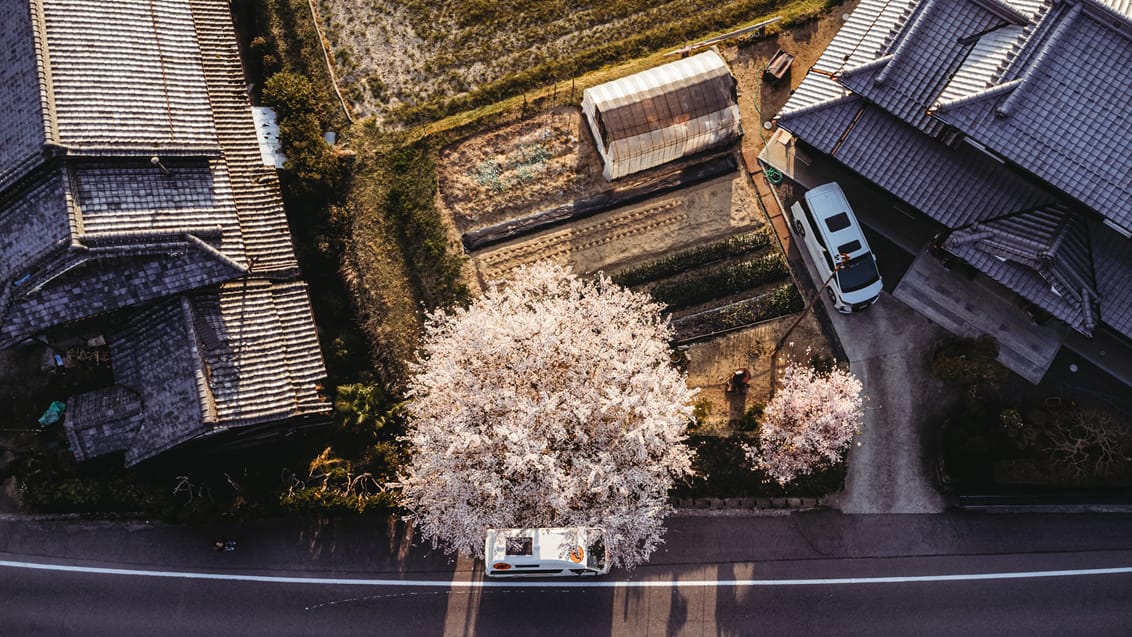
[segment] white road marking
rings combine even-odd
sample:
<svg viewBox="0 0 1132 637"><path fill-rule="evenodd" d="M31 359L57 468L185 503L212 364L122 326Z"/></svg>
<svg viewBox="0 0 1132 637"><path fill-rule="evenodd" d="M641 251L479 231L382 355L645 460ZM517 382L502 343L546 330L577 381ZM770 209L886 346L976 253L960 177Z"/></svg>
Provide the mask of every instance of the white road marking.
<svg viewBox="0 0 1132 637"><path fill-rule="evenodd" d="M465 581L389 579L301 577L179 571L166 571L83 566L0 560L0 568L64 572L70 573L203 580L342 586L403 587L424 587L458 589L491 588L669 588L738 587L824 586L1030 579L1057 577L1071 577L1132 574L1132 567L1121 567L1086 569L906 576L795 579L678 580L620 581L598 580L549 580L531 581L499 580Z"/></svg>

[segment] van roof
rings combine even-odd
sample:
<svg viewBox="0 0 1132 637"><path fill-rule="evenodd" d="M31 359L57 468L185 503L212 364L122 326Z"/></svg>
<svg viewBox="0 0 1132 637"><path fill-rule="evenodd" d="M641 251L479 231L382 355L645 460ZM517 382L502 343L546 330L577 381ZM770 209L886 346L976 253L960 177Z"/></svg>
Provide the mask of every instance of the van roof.
<svg viewBox="0 0 1132 637"><path fill-rule="evenodd" d="M850 205L839 185L834 181L809 190L805 195L805 199L824 238L829 250L834 253L846 253L852 258L868 252L868 247L861 228Z"/></svg>
<svg viewBox="0 0 1132 637"><path fill-rule="evenodd" d="M553 528L543 527L523 529L488 529L486 537L490 553L484 557L489 560L505 559L513 563L536 562L550 560L567 560L571 550L581 544L585 545L588 528L584 527Z"/></svg>

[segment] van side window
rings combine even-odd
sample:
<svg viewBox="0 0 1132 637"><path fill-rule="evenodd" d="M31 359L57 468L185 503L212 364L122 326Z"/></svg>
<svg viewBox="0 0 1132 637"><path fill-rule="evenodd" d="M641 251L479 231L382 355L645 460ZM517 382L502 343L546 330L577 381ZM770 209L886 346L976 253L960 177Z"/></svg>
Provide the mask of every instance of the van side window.
<svg viewBox="0 0 1132 637"><path fill-rule="evenodd" d="M799 207L802 211L805 217L808 228L817 230L819 226L815 222L813 217L807 205L800 205ZM812 233L815 239L822 248L824 252L827 248L821 233L816 231Z"/></svg>

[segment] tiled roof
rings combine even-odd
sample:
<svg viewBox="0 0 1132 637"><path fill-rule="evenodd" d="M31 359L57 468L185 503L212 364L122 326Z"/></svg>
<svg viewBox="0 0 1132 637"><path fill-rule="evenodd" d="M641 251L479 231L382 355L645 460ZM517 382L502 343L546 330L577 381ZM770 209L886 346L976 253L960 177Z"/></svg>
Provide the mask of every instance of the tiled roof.
<svg viewBox="0 0 1132 637"><path fill-rule="evenodd" d="M74 397L81 408L67 419L68 434L79 458L124 450L129 465L211 431L329 412L321 385L326 375L305 284L291 280L299 274L275 170L262 164L228 2L220 0L118 0L109 4L74 0L0 0L0 33L10 45L4 52L0 159L0 346L6 346L50 327L116 311L126 325L108 338L117 386Z"/></svg>
<svg viewBox="0 0 1132 637"><path fill-rule="evenodd" d="M184 0L115 0L111 2L94 2L87 0L41 0L31 3L41 5L58 135L55 141L70 148L139 148L148 153L157 148L214 148L215 133L189 6Z"/></svg>
<svg viewBox="0 0 1132 637"><path fill-rule="evenodd" d="M14 287L0 310L4 322L0 326L0 346L6 346L52 326L138 305L184 291L229 280L244 273L244 269L194 235L183 233L120 233L102 236L86 235L82 245L57 254L23 285Z"/></svg>
<svg viewBox="0 0 1132 637"><path fill-rule="evenodd" d="M943 247L973 265L1084 334L1091 336L1098 322L1098 292L1093 270L1093 258L1086 220L1083 214L1063 207L1055 207L1023 212L970 225L951 232Z"/></svg>
<svg viewBox="0 0 1132 637"><path fill-rule="evenodd" d="M163 159L168 174L155 168L148 160L129 160L76 162L71 171L74 197L79 211L78 231L80 235L110 233L191 232L195 230L221 231L221 240L214 246L237 264L246 264L243 238L226 172L221 161L203 158L187 159Z"/></svg>
<svg viewBox="0 0 1132 637"><path fill-rule="evenodd" d="M1127 104L1132 103L1132 21L1090 0L1080 0L1055 7L1002 81L1010 89L986 95L986 99L969 100L940 110L938 116L979 142L1101 214L1127 234L1132 234L1132 167L1132 122L1128 116Z"/></svg>
<svg viewBox="0 0 1132 637"><path fill-rule="evenodd" d="M1100 223L1094 223L1090 228L1095 264L1095 274L1100 298L1100 316L1101 320L1126 337L1132 338L1132 285L1128 284L1132 276L1132 246L1126 238Z"/></svg>
<svg viewBox="0 0 1132 637"><path fill-rule="evenodd" d="M40 74L37 62L30 7L27 0L0 0L0 42L5 43L0 49L0 108L5 120L0 128L0 185L10 177L23 172L40 161L42 145L46 139L44 113L42 106Z"/></svg>
<svg viewBox="0 0 1132 637"><path fill-rule="evenodd" d="M9 287L13 280L18 280L26 273L30 262L46 252L63 244L69 243L71 230L65 197L63 177L58 170L43 175L36 181L27 183L0 196L0 291Z"/></svg>
<svg viewBox="0 0 1132 637"><path fill-rule="evenodd" d="M970 146L962 143L953 149L921 133L910 125L875 107L855 98L834 100L824 107L816 106L796 114L782 117L778 124L803 141L832 156L847 167L948 227L959 227L978 220L987 219L1055 203L1056 197Z"/></svg>
<svg viewBox="0 0 1132 637"><path fill-rule="evenodd" d="M846 69L857 67L876 60L885 54L895 35L905 23L917 5L918 0L862 0L849 16L839 31L780 111L783 116L798 110L847 95L848 91L834 78Z"/></svg>
<svg viewBox="0 0 1132 637"><path fill-rule="evenodd" d="M112 362L117 382L139 394L143 407L141 423L129 439L119 445L126 450L126 464L131 465L204 433L209 429L201 407L210 400L205 374L201 367L197 341L191 319L191 305L186 297L173 297L150 309L133 315L124 330L109 339ZM108 448L91 450L93 456L114 450Z"/></svg>
<svg viewBox="0 0 1132 637"><path fill-rule="evenodd" d="M1132 129L1125 114L1132 97L1132 0L1009 0L1010 5L1037 25L1001 28L970 36L975 43L956 70L948 39L967 33L964 11L1002 8L1002 2L862 0L850 22L859 24L852 33L845 27L803 83L828 88L848 65L840 62L846 51L855 52L856 70L844 73L845 84L865 95L847 94L843 85L827 91L800 91L791 97L779 118L780 126L948 227L956 228L950 249L1008 287L1086 334L1101 322L1132 338L1132 246L1112 228L1132 235L1132 156ZM968 135L966 143L955 137L944 143L920 131L943 132L916 110L933 99L932 114ZM1084 222L1085 212L1067 213L1066 194L1103 216L1108 223ZM889 29L892 39L879 47L884 28L862 29L856 14L864 11L876 25L904 25ZM900 86L897 96L884 94L873 80L887 70L879 86ZM901 58L919 63L896 68ZM916 95L913 108L900 100ZM914 54L919 46L934 55ZM1021 170L1006 167L1003 157Z"/></svg>
<svg viewBox="0 0 1132 637"><path fill-rule="evenodd" d="M135 392L119 385L95 390L71 396L68 400L65 418L65 428L72 453L81 461L94 456L115 451L124 451L141 423L141 400Z"/></svg>
<svg viewBox="0 0 1132 637"><path fill-rule="evenodd" d="M982 34L937 98L937 102L952 102L983 91L994 85L1031 35L1054 0L1009 0L1010 5L1027 17L1029 24L1022 26L1010 25Z"/></svg>
<svg viewBox="0 0 1132 637"><path fill-rule="evenodd" d="M306 407L325 412L327 406L320 396L319 385L326 378L305 285L301 283L274 283L260 278L233 282L193 295L193 315L213 400L217 423L227 426L240 426L293 416Z"/></svg>
<svg viewBox="0 0 1132 637"><path fill-rule="evenodd" d="M929 116L928 111L954 72L958 69L981 35L1006 26L1026 24L1026 18L998 0L924 0L918 7L891 53L882 58L883 64L875 63L843 71L840 78L842 85L892 114L929 134L935 134L942 128L941 124Z"/></svg>
<svg viewBox="0 0 1132 637"><path fill-rule="evenodd" d="M199 291L190 296L175 297L130 317L127 327L110 339L112 361L118 383L139 395L142 407L134 428L112 427L117 416L112 412L93 412L81 422L85 429L104 431L109 427L121 435L88 437L82 453L92 456L125 449L128 466L140 462L178 444L217 430L327 413L331 410L321 392L325 374L305 285L299 282L276 283L263 279L247 279Z"/></svg>
<svg viewBox="0 0 1132 637"><path fill-rule="evenodd" d="M228 3L217 0L190 0L197 38L202 56L202 66L211 103L217 138L223 151L249 264L252 271L271 278L290 278L299 274L288 224L284 211L275 169L263 165L255 126L247 96L247 89L237 45L237 40Z"/></svg>

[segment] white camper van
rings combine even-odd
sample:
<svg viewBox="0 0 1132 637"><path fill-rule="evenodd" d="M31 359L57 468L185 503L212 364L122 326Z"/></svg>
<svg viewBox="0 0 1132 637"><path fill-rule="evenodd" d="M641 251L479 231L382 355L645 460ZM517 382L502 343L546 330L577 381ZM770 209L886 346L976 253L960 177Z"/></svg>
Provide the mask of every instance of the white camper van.
<svg viewBox="0 0 1132 637"><path fill-rule="evenodd" d="M570 527L564 528L491 529L486 532L485 549L485 572L490 577L544 577L605 575L609 570L606 531L600 528Z"/></svg>
<svg viewBox="0 0 1132 637"><path fill-rule="evenodd" d="M809 190L802 201L793 204L790 208L792 219L791 229L797 240L804 245L822 279L818 284L830 279L827 290L837 310L842 313L850 313L866 309L879 299L883 286L874 256L853 211L839 185L833 182Z"/></svg>

